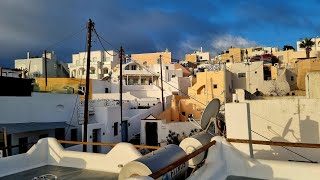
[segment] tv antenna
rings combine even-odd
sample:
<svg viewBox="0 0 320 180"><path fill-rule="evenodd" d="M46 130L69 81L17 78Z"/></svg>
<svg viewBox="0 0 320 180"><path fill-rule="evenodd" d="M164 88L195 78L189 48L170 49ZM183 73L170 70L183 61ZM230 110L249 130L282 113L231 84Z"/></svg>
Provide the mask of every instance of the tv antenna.
<svg viewBox="0 0 320 180"><path fill-rule="evenodd" d="M219 112L220 106L220 100L218 99L212 99L214 100L210 101L204 110L204 111L201 117L200 124L194 119L192 114L191 113L188 117L188 121L192 123L195 126L200 129L201 129L206 132L214 136L214 134L213 134L208 131L211 125L215 120Z"/></svg>

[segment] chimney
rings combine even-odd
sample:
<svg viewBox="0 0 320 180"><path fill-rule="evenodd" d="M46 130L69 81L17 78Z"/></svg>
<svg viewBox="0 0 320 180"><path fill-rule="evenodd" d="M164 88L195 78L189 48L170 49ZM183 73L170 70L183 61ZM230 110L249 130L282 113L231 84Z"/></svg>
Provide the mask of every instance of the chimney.
<svg viewBox="0 0 320 180"><path fill-rule="evenodd" d="M27 52L27 59L30 59L30 52Z"/></svg>
<svg viewBox="0 0 320 180"><path fill-rule="evenodd" d="M202 52L202 46L200 49L200 52Z"/></svg>

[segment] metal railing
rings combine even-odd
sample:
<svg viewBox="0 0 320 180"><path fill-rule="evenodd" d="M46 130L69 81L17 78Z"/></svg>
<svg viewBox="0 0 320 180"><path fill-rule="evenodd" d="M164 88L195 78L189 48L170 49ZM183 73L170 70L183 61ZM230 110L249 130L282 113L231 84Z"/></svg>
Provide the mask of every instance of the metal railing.
<svg viewBox="0 0 320 180"><path fill-rule="evenodd" d="M113 143L97 142L81 142L75 141L61 140L57 140L59 143L64 144L69 144L86 145L92 145L105 146L109 146L113 147L117 145L117 143ZM143 148L148 149L156 150L162 147L157 146L153 146L141 145L133 145L135 148L140 149L145 149Z"/></svg>
<svg viewBox="0 0 320 180"><path fill-rule="evenodd" d="M292 147L296 147L313 148L320 148L320 144L302 143L283 142L268 141L254 140L236 139L228 138L227 140L228 142L241 143L248 143L264 145L279 146Z"/></svg>

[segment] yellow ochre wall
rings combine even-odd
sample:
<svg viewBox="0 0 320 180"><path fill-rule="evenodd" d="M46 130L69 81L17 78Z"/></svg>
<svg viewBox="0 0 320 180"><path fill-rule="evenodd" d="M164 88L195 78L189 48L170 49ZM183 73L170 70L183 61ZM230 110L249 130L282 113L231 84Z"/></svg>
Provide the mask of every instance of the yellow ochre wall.
<svg viewBox="0 0 320 180"><path fill-rule="evenodd" d="M158 116L159 119L166 119L167 122L171 122L173 120L174 122L183 121L187 121L188 115L193 114L194 119L200 119L203 111L206 106L212 99L217 98L222 102L226 101L225 100L225 93L224 93L226 79L225 76L226 71L208 71L202 72L197 73L197 77L196 82L193 86L188 88L188 95L191 97L173 96L172 102L172 106ZM213 88L213 84L217 84L217 88ZM185 115L181 115L183 111Z"/></svg>
<svg viewBox="0 0 320 180"><path fill-rule="evenodd" d="M154 64L158 64L158 60L161 54L162 56L162 63L165 64L171 64L171 60L172 56L171 52L159 52L155 53L151 53L135 54L131 54L131 59L136 61L141 64L144 64L145 62L149 65Z"/></svg>
<svg viewBox="0 0 320 180"><path fill-rule="evenodd" d="M297 77L297 85L299 90L305 90L305 77L308 72L319 71L320 71L320 58L313 58L315 59L311 59L299 60L298 63L298 67L297 65L298 70Z"/></svg>
<svg viewBox="0 0 320 180"><path fill-rule="evenodd" d="M80 84L85 85L85 79L69 78L49 78L47 79L48 83L47 84L47 88L45 85L45 78L36 78L35 80L40 89L40 91L44 92L61 93L67 93L67 89L63 88L66 86L69 86L74 88L74 93L77 94L78 92L78 88ZM89 95L89 99L93 98L92 97L92 81L90 78ZM84 97L82 94L81 97L82 101L84 98Z"/></svg>

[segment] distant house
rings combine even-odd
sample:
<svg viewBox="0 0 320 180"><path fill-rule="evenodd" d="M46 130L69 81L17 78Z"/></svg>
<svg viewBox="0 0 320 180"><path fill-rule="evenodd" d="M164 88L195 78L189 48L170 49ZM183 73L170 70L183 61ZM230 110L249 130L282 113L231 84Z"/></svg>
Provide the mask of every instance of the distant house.
<svg viewBox="0 0 320 180"><path fill-rule="evenodd" d="M18 69L24 70L28 72L26 75L31 78L41 77L45 77L45 65L47 65L47 77L52 77L50 78L57 77L69 77L69 72L68 68L64 62L60 61L59 61L54 53L55 52L47 52L46 55L47 60L46 64L44 60L45 56L43 53L41 57L33 56L35 57L30 57L30 53L28 51L27 55L27 59L16 59L15 62L15 68Z"/></svg>
<svg viewBox="0 0 320 180"><path fill-rule="evenodd" d="M0 76L2 77L6 77L21 78L25 78L26 76L26 71L22 70L23 69L18 69L4 68L0 67Z"/></svg>
<svg viewBox="0 0 320 180"><path fill-rule="evenodd" d="M147 53L137 54L131 54L131 59L141 64L147 65L158 64L159 64L159 59L161 54L162 58L162 63L165 64L170 64L172 61L172 53L170 52L166 49L166 51L164 52Z"/></svg>
<svg viewBox="0 0 320 180"><path fill-rule="evenodd" d="M90 70L90 79L103 79L110 76L111 70L113 68L118 64L119 64L119 58L116 52L112 50L108 51L103 51L99 50L97 51L91 51ZM68 63L68 66L70 70L70 77L73 78L85 78L86 73L86 66L87 56L86 58L87 53L85 52L80 52L80 53L72 55L72 63Z"/></svg>

